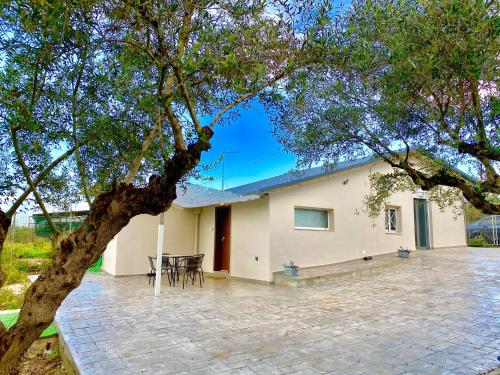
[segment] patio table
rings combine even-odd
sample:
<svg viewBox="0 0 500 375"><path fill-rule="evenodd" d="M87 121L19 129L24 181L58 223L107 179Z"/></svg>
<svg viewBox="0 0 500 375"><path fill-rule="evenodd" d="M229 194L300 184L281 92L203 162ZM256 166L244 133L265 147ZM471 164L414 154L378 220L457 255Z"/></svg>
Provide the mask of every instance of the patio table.
<svg viewBox="0 0 500 375"><path fill-rule="evenodd" d="M171 272L172 280L172 285L175 286L175 274L177 274L177 281L179 281L179 271L178 267L181 260L185 258L193 256L193 255L170 254L164 253L162 255L162 260L167 262L171 260L170 264L172 264L174 268L173 268Z"/></svg>

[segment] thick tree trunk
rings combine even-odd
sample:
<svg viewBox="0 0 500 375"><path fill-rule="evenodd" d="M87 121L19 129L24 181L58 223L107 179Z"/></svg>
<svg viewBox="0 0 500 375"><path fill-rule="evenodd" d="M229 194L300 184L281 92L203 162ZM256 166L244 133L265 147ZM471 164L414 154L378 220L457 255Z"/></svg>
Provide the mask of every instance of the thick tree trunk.
<svg viewBox="0 0 500 375"><path fill-rule="evenodd" d="M164 176L151 176L147 187L139 188L123 183L119 185L111 192L98 195L91 207L88 216L79 229L60 241L56 248L52 265L39 276L26 293L17 324L0 338L0 374L16 374L19 360L23 354L53 320L58 307L70 292L79 286L87 268L97 260L113 237L128 224L131 218L140 214L156 215L168 209L176 196L176 186L179 180L199 163L201 152L210 149L209 140L212 134L211 129L206 129L207 137L190 146L187 151L178 151L174 157L166 163Z"/></svg>
<svg viewBox="0 0 500 375"><path fill-rule="evenodd" d="M7 217L5 213L4 212L0 210L0 261L3 252L3 248L5 240L6 240L7 234L11 224L11 219ZM5 281L6 277L5 273L4 273L2 268L0 264L0 287L2 287Z"/></svg>

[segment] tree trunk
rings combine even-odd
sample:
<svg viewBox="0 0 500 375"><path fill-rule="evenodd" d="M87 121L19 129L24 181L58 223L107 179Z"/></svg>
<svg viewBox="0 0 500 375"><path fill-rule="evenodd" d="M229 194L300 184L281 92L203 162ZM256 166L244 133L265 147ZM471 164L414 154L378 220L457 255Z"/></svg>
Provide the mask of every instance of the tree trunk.
<svg viewBox="0 0 500 375"><path fill-rule="evenodd" d="M79 229L60 241L56 247L52 263L27 290L17 323L13 328L0 337L0 374L16 374L19 360L23 354L53 320L59 306L69 293L79 286L87 268L97 260L113 237L128 224L131 218L140 214L156 215L168 209L176 196L176 185L184 175L198 165L201 152L210 149L209 141L212 134L211 130L205 128L206 136L185 150L178 151L175 156L166 163L164 176L151 176L148 185L143 188L137 188L129 184L121 183L111 192L100 194L91 206L88 216Z"/></svg>
<svg viewBox="0 0 500 375"><path fill-rule="evenodd" d="M11 223L11 219L6 216L4 212L0 210L0 261L1 263L1 255L2 257L4 243L6 239L8 231L10 227ZM6 277L5 273L4 273L0 263L0 287L2 287L5 281Z"/></svg>

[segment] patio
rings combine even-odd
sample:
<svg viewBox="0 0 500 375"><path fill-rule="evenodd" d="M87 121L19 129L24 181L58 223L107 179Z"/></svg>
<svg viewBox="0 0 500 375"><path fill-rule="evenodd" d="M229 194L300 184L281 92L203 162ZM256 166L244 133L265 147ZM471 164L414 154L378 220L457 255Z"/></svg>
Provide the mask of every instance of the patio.
<svg viewBox="0 0 500 375"><path fill-rule="evenodd" d="M58 312L57 321L68 352L82 374L316 374L471 374L499 366L497 358L500 354L500 253L499 249L464 248L428 251L419 262L410 262L355 279L347 278L316 286L300 288L283 288L231 280L207 279L203 287L189 285L184 291L180 285L170 289L165 276L160 297L154 298L146 276L115 278L105 275L87 275L79 288L70 295Z"/></svg>

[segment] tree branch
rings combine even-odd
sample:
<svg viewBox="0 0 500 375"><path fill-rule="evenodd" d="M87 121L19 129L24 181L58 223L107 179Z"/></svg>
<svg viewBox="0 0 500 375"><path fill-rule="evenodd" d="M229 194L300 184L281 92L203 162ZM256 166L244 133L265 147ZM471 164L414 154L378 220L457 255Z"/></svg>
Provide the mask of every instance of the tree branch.
<svg viewBox="0 0 500 375"><path fill-rule="evenodd" d="M17 136L17 130L11 129L11 133L14 149L19 163L21 167L23 173L31 189L37 203L42 211L45 218L52 232L52 242L53 246L54 246L58 237L59 233L52 220L39 193L38 192L34 183L31 177L29 170L26 165L22 154L19 147Z"/></svg>
<svg viewBox="0 0 500 375"><path fill-rule="evenodd" d="M45 169L41 171L33 181L33 183L36 187L57 165L58 165L62 162L68 158L74 153L76 148L74 146L49 164ZM30 185L15 201L6 213L6 217L12 217L17 210L28 196L32 193L32 189ZM84 144L85 143L80 143L80 146Z"/></svg>
<svg viewBox="0 0 500 375"><path fill-rule="evenodd" d="M154 139L159 133L160 129L157 125L148 133L143 142L141 146L141 149L134 159L127 175L123 181L125 183L130 184L137 173L140 167L143 158L145 153L150 146ZM160 122L160 120L157 121Z"/></svg>
<svg viewBox="0 0 500 375"><path fill-rule="evenodd" d="M196 115L194 108L194 106L191 100L186 88L185 83L179 68L175 65L174 70L174 71L178 80L182 95L183 96L191 118L195 127L196 132L199 133L202 127L199 122Z"/></svg>
<svg viewBox="0 0 500 375"><path fill-rule="evenodd" d="M72 92L72 118L73 126L72 128L73 138L75 145L75 155L78 172L79 172L85 198L90 208L91 200L88 187L87 180L85 174L83 163L81 159L79 146L78 142L77 131L77 116L76 112L77 104L77 98L78 92L83 74L85 65L85 61L82 61L79 67L79 69L76 82ZM81 54L86 55L86 50ZM86 57L82 55L82 59L85 59Z"/></svg>
<svg viewBox="0 0 500 375"><path fill-rule="evenodd" d="M236 99L232 102L225 106L215 117L208 127L211 129L213 129L220 119L225 113L233 108L242 102L248 99L253 97L262 90L272 85L281 79L285 77L285 72L281 72L273 78L257 89L241 96Z"/></svg>

